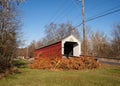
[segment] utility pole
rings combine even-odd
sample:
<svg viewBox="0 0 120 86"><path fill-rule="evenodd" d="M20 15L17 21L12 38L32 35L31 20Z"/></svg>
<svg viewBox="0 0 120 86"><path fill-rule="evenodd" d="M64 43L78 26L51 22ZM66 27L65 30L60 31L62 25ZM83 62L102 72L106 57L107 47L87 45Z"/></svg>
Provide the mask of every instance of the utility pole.
<svg viewBox="0 0 120 86"><path fill-rule="evenodd" d="M84 10L84 0L81 0L82 4L82 21L83 33L83 54L85 58L86 55L86 36L85 23Z"/></svg>
<svg viewBox="0 0 120 86"><path fill-rule="evenodd" d="M28 51L29 53L29 46L27 46L26 54L26 58L29 58Z"/></svg>

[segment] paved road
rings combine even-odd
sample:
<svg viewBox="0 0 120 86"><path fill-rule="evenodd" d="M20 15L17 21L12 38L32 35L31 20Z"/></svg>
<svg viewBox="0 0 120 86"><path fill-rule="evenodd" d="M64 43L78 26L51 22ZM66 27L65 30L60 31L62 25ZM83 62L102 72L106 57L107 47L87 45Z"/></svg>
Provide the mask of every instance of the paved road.
<svg viewBox="0 0 120 86"><path fill-rule="evenodd" d="M103 61L99 60L100 63L113 65L120 66L120 63L115 62L111 62Z"/></svg>

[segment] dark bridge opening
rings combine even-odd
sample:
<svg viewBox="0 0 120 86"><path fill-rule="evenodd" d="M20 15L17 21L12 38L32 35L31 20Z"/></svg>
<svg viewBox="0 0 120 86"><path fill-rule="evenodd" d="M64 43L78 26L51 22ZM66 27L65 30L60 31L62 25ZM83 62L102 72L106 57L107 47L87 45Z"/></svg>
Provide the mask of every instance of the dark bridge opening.
<svg viewBox="0 0 120 86"><path fill-rule="evenodd" d="M66 42L64 45L64 54L67 58L68 57L75 55L72 53L74 53L74 49L73 49L75 45L76 47L77 43L75 42Z"/></svg>

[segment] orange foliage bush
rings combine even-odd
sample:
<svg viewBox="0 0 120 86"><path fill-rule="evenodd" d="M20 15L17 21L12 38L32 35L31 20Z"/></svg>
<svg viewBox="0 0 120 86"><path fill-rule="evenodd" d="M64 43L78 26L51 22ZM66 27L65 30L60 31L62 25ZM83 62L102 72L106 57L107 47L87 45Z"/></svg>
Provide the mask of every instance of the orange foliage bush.
<svg viewBox="0 0 120 86"><path fill-rule="evenodd" d="M81 57L75 57L77 58L62 59L55 58L57 59L53 58L40 58L34 61L30 66L31 68L38 69L53 69L68 70L75 70L88 69L92 69L96 68L100 66L99 62L96 62L98 61L94 59L96 58L90 57L85 57L87 58Z"/></svg>

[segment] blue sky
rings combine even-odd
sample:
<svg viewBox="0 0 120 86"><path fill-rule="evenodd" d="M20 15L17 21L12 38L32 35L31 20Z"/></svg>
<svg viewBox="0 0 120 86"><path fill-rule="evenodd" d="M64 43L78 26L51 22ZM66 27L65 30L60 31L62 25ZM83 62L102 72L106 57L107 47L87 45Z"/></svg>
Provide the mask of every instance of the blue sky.
<svg viewBox="0 0 120 86"><path fill-rule="evenodd" d="M44 31L44 26L52 22L56 23L57 24L70 22L74 26L75 26L81 23L82 19L81 10L81 2L78 0L25 0L27 1L20 6L22 17L22 21L23 25L22 27L23 37L26 41L26 45L30 44L30 42L34 40L37 41L43 37L45 36ZM85 0L85 20L87 20L96 16L98 16L108 12L111 12L107 10L113 9L111 10L112 11L118 9L120 9L120 0ZM120 23L120 11L106 16L104 17L99 18L92 21L87 22L86 25L86 26L91 28L92 31L99 31L103 32L107 35L110 34L111 29L112 29L115 24ZM76 28L82 32L82 26ZM116 9L114 9L111 8L115 8Z"/></svg>

